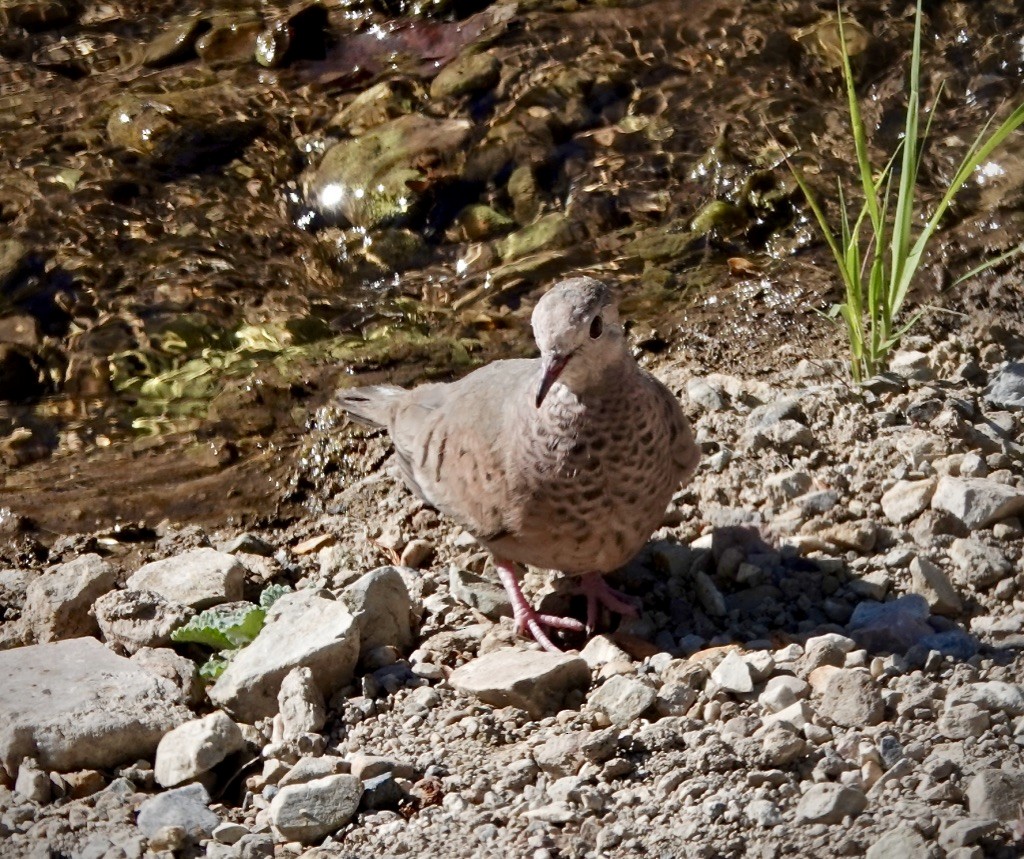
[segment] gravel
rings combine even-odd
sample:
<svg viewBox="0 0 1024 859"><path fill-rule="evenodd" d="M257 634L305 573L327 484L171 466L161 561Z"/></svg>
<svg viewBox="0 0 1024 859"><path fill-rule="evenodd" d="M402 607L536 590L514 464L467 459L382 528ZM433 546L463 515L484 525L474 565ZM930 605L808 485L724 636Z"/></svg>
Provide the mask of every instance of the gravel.
<svg viewBox="0 0 1024 859"><path fill-rule="evenodd" d="M147 848L220 857L503 856L554 857L864 855L877 859L1021 855L1024 792L1024 531L1020 528L1024 467L1010 437L985 435L1007 415L1019 437L1019 412L997 412L1007 395L987 378L1019 356L955 339L920 343L898 362L901 374L859 391L817 379L696 377L682 365L659 370L675 389L693 392L689 409L708 455L692 486L677 496L664 526L616 583L644 600L641 616L564 643L581 653L545 654L515 636L505 603L474 544L390 482L366 481L344 511L237 533L163 527L158 540L142 546L113 546L97 559L85 538L0 576L9 613L2 640L13 646L78 630L91 609L102 620L85 637L0 652L8 686L21 670L50 681L38 703L8 714L0 786L0 835L10 856L31 856L41 842L64 855L141 857ZM252 598L270 581L297 589L274 603L263 632L205 692L195 684L194 646L167 645L168 616L183 620L210 600ZM216 563L217 582L147 581L145 594L131 583L141 570L191 569L199 557ZM573 596L533 570L523 586L552 613L579 609ZM129 731L131 714L151 716L143 735L101 747L82 731ZM63 569L93 570L96 589L42 587ZM92 672L123 671L125 700L97 694ZM380 551L423 565L379 567ZM967 380L954 371L970 358L980 369ZM0 699L0 713L21 693L17 685Z"/></svg>

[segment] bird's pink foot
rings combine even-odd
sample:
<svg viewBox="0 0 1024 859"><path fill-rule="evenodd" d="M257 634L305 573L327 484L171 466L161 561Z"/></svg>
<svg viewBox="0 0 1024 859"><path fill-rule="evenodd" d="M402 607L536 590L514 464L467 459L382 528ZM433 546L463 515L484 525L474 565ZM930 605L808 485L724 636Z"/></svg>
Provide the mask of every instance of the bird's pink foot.
<svg viewBox="0 0 1024 859"><path fill-rule="evenodd" d="M531 606L522 592L511 563L500 561L495 561L499 577L509 597L513 612L515 625L517 633L531 635L546 651L557 653L562 652L551 640L545 631L545 627L583 633L586 629L581 622L572 618L565 618L557 616L540 614Z"/></svg>
<svg viewBox="0 0 1024 859"><path fill-rule="evenodd" d="M639 614L638 607L633 598L611 587L604 579L601 573L591 573L583 576L580 583L580 591L587 599L587 633L592 633L595 628L598 617L598 606L602 605L614 612L627 617L636 618Z"/></svg>

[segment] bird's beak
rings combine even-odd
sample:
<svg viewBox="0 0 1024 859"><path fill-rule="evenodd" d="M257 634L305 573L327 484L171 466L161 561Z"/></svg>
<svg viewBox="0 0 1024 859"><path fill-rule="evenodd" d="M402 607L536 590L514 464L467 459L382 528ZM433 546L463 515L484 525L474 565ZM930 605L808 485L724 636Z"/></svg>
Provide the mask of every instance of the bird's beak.
<svg viewBox="0 0 1024 859"><path fill-rule="evenodd" d="M570 360L572 353L567 354L551 353L542 359L542 375L536 397L536 408L540 407L550 388L559 377Z"/></svg>

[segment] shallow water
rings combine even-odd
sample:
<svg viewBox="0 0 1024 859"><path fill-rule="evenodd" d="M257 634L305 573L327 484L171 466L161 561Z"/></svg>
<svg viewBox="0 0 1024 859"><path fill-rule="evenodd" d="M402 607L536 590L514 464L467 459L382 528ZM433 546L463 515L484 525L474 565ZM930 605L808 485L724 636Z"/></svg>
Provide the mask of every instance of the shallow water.
<svg viewBox="0 0 1024 859"><path fill-rule="evenodd" d="M781 156L792 152L824 197L834 199L834 176L853 179L831 5L807 3L477 4L435 5L425 14L406 4L223 4L194 15L171 3L99 4L0 0L0 136L0 452L4 505L55 532L162 519L241 522L310 502L338 462L310 465L309 435L336 431L308 421L336 386L354 378L414 380L451 377L484 360L529 353L528 308L551 281L585 271L619 284L639 355L651 364L682 359L698 369L755 373L807 356L839 354L836 334L813 310L825 308L836 286L825 251ZM1020 3L935 3L926 17L925 84L931 93L944 81L921 178L924 199L934 200L983 121L1017 95L1024 70L1024 17ZM1019 268L1008 265L963 290L941 292L955 274L1020 242L1024 217L1024 141L1018 132L962 194L921 284L921 296L971 314L1021 312ZM898 140L911 20L902 4L859 2L847 6L865 117L883 154Z"/></svg>

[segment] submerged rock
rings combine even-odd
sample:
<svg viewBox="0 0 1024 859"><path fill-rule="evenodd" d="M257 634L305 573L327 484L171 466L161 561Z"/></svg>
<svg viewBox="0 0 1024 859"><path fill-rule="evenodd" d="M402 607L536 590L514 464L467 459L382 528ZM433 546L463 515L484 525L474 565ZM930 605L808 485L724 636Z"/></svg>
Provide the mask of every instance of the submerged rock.
<svg viewBox="0 0 1024 859"><path fill-rule="evenodd" d="M341 142L328 150L320 164L305 180L306 200L328 220L344 219L354 226L368 228L400 223L417 208L434 179L428 165L446 162L455 155L466 140L472 125L468 120L454 119L439 120L417 115L407 115L375 127L358 138Z"/></svg>

